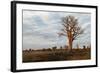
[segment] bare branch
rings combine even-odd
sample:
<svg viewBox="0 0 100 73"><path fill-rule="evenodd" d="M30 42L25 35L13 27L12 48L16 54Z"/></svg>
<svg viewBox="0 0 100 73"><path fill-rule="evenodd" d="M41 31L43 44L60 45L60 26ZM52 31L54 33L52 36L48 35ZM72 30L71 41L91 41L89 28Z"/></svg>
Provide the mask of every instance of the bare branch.
<svg viewBox="0 0 100 73"><path fill-rule="evenodd" d="M68 36L66 34L61 32L62 33L58 33L59 36Z"/></svg>
<svg viewBox="0 0 100 73"><path fill-rule="evenodd" d="M63 24L62 22L63 27L64 28L60 30L63 32L59 33L58 32L59 36L67 36L68 38L69 43L69 47L71 50L72 46L72 43L79 35L83 33L84 30L82 29L81 28L78 24L78 19L77 19L73 16L67 16L62 19Z"/></svg>
<svg viewBox="0 0 100 73"><path fill-rule="evenodd" d="M62 32L67 33L66 29L61 29Z"/></svg>

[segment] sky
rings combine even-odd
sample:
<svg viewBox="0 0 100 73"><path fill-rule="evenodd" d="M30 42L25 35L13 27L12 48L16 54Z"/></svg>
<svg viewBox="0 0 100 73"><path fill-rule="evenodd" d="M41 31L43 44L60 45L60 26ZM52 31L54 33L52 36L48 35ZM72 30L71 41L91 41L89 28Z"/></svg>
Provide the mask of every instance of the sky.
<svg viewBox="0 0 100 73"><path fill-rule="evenodd" d="M68 41L67 37L61 36L63 37L59 37L58 33L61 32L62 27L63 29L62 22L62 18L66 16L70 16L69 15L73 16L77 19L78 19L79 26L83 27L81 28L84 29L84 33L79 36L77 40L74 40L73 44L73 48L75 48L77 44L81 47L84 45L88 46L89 44L90 46L91 40L91 14L89 13L82 13L68 12L64 12L56 11L58 12L50 11L41 11L27 10L23 10L23 32L22 30L23 35L22 40L23 38L23 49L30 49L28 48L35 49L50 48L51 48L55 46L57 46L59 48L61 46L68 45Z"/></svg>

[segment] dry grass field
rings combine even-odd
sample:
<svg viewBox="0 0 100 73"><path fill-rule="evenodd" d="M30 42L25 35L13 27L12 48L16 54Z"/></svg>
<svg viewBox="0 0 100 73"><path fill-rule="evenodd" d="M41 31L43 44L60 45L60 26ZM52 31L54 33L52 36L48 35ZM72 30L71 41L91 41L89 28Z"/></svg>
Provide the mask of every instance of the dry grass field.
<svg viewBox="0 0 100 73"><path fill-rule="evenodd" d="M44 49L40 50L24 50L22 51L23 53L22 57L23 56L22 58L24 59L22 59L24 63L31 62L38 62L53 61L66 61L71 60L69 61L74 60L86 60L91 58L91 54L90 50L91 52L90 48L85 48L87 49L73 49L70 51L69 51L66 49L57 49L53 50L49 49L45 50L47 49L42 50Z"/></svg>

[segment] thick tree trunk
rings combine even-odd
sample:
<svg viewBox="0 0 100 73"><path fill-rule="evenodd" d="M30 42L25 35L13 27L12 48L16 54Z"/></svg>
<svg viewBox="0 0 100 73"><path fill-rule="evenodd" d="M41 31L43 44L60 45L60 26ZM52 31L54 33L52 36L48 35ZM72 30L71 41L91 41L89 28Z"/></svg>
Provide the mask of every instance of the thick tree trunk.
<svg viewBox="0 0 100 73"><path fill-rule="evenodd" d="M72 42L73 44L72 35L70 31L69 34L68 38L69 48L70 52L72 49Z"/></svg>
<svg viewBox="0 0 100 73"><path fill-rule="evenodd" d="M72 40L69 39L69 49L72 50Z"/></svg>
<svg viewBox="0 0 100 73"><path fill-rule="evenodd" d="M69 50L72 50L72 39L73 38L69 37Z"/></svg>

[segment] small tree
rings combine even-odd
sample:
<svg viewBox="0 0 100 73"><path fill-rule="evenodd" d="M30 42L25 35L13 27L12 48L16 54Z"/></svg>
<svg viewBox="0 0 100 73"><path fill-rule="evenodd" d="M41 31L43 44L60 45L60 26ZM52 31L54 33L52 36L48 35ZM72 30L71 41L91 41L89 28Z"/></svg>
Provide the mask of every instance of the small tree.
<svg viewBox="0 0 100 73"><path fill-rule="evenodd" d="M56 46L51 48L54 50L58 49L57 48Z"/></svg>
<svg viewBox="0 0 100 73"><path fill-rule="evenodd" d="M86 49L86 47L87 46L83 45L83 49Z"/></svg>
<svg viewBox="0 0 100 73"><path fill-rule="evenodd" d="M62 19L63 30L62 28L60 33L59 34L58 32L59 36L64 36L68 38L69 48L70 49L72 49L72 45L74 40L81 34L83 33L83 31L79 25L78 24L78 20L73 16L67 16Z"/></svg>
<svg viewBox="0 0 100 73"><path fill-rule="evenodd" d="M32 51L31 47L29 50L30 51Z"/></svg>
<svg viewBox="0 0 100 73"><path fill-rule="evenodd" d="M63 49L61 45L60 48L61 49Z"/></svg>

